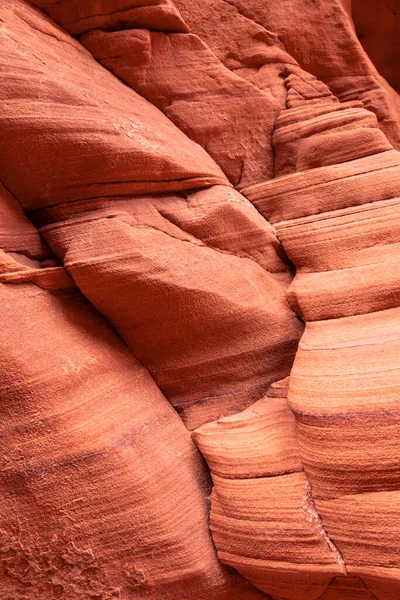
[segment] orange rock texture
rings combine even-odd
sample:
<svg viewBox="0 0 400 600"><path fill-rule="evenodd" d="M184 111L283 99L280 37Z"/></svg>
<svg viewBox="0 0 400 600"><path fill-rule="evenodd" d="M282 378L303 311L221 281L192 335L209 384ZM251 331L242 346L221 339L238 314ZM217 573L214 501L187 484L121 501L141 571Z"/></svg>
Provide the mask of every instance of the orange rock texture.
<svg viewBox="0 0 400 600"><path fill-rule="evenodd" d="M306 322L306 329L300 342L290 377L288 403L295 417L299 451L317 513L345 571L360 578L377 598L395 598L389 587L399 585L397 528L400 518L398 455L399 451L398 392L400 364L399 309L400 270L398 266L399 232L399 194L400 153L386 146L370 112L352 103L339 104L324 86L310 78L302 80L292 75L287 78L288 106L277 120L274 139L280 178L248 188L245 193L273 224L287 255L296 266L296 275L288 291L289 302Z"/></svg>
<svg viewBox="0 0 400 600"><path fill-rule="evenodd" d="M398 86L397 8L393 0L281 0L3 0L0 4L0 286L2 325L0 336L0 600L400 600L400 466L399 462L400 322L400 104Z"/></svg>

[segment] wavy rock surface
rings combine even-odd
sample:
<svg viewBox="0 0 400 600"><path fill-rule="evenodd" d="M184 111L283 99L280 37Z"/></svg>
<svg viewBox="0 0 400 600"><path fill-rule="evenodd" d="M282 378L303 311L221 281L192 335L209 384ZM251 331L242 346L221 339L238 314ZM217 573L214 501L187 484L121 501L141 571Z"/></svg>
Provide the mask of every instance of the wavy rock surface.
<svg viewBox="0 0 400 600"><path fill-rule="evenodd" d="M289 160L282 162L281 173L288 173L275 181L250 188L245 192L262 213L272 221L287 254L298 269L289 293L290 302L307 322L291 374L288 399L296 418L300 454L323 525L343 557L348 573L362 577L365 584L377 598L395 598L399 584L397 530L400 514L398 452L398 391L400 382L399 289L399 194L400 153L384 148L366 111L338 104L320 92L312 80L300 82L291 76L288 80L288 108L277 121L276 135L278 163L287 143ZM314 145L323 157L323 166L315 166ZM344 139L346 151L346 163L336 149ZM317 120L323 122L321 135Z"/></svg>
<svg viewBox="0 0 400 600"><path fill-rule="evenodd" d="M186 200L172 197L105 201L88 205L73 203L77 214L42 227L41 231L83 293L114 326L136 356L147 366L162 390L182 415L188 427L193 428L208 420L240 410L262 396L270 383L289 372L302 327L286 303L285 292L291 277L277 252L276 240L270 227L238 193L221 186L190 194ZM228 234L216 241L204 236L199 217L209 224L216 210ZM254 253L254 240L267 250L259 260L259 252ZM47 212L47 217L54 219L55 210ZM207 236L213 233L207 226Z"/></svg>
<svg viewBox="0 0 400 600"><path fill-rule="evenodd" d="M15 61L15 76L5 89L7 95L19 98L6 104L6 115L0 123L4 136L10 132L10 112L21 131L12 141L11 149L22 154L31 147L31 129L45 131L33 159L25 161L21 172L12 152L5 155L1 166L7 174L6 182L37 223L46 223L43 234L83 293L117 330L137 358L143 362L173 405L182 412L188 427L197 427L203 422L244 408L262 396L272 381L286 376L290 369L303 326L288 307L285 294L292 276L272 228L240 194L232 189L215 163L198 145L193 143L154 107L118 81L43 17L22 3L15 2L4 6L5 28L21 27L21 37L49 37L37 29L51 32L48 50L39 42L35 51L35 64L46 66L47 77L27 77L21 61L27 61L27 52L17 39L10 38L7 59ZM81 114L81 105L74 107L73 121L68 117L64 97L79 88L84 111L92 110L82 91L82 82L86 83L89 97L97 98L108 97L110 104L104 104L101 121L86 120ZM178 196L132 197L142 191L148 192L210 185L220 181L224 184L188 194L187 199ZM138 105L144 109L132 118L132 133L127 137L114 115ZM109 123L115 133L110 138L119 150L115 156L107 136L101 136L93 128L104 128ZM61 55L71 68L68 82L57 76ZM37 170L39 162L53 173L43 186L43 170ZM171 168L173 155L179 163L167 182L164 171ZM184 178L190 166L205 176ZM89 178L101 176L105 183L86 184ZM133 173L144 182L123 181ZM113 173L106 167L109 160L119 169ZM40 98L35 109L31 97L38 94ZM55 134L46 132L47 125L56 128ZM79 166L79 170L72 169L69 159ZM23 21L18 16L21 10L27 13ZM150 141L153 130L160 139ZM85 153L75 154L82 143ZM21 98L20 85L28 90ZM213 243L213 235L224 236ZM65 174L72 171L73 182ZM60 114L58 122L52 114ZM33 30L29 23L37 22ZM54 165L54 150L58 156Z"/></svg>
<svg viewBox="0 0 400 600"><path fill-rule="evenodd" d="M74 35L80 35L93 29L100 29L113 30L123 28L150 28L155 30L188 33L188 28L171 0L111 0L86 0L82 2L78 0L30 0L30 4L37 6L50 16L67 31Z"/></svg>
<svg viewBox="0 0 400 600"><path fill-rule="evenodd" d="M111 13L109 3L88 2L84 8L78 3L66 0L55 5L47 0L33 2L44 9L71 34L83 33L79 39L103 65L156 106L189 137L202 146L221 168L232 184L241 188L273 177L273 156L271 140L275 120L285 101L285 90L283 81L279 76L282 71L302 73L296 62L285 50L278 37L239 15L236 10L220 0L209 0L200 6L186 3L181 7L192 25L192 18L199 13L207 28L193 26L193 32L202 36L193 35L181 19L173 29L169 20L164 20L165 2L152 1L150 14L141 20L134 18L135 13L142 14L143 0L129 3L129 16L124 8L128 2L117 3ZM224 20L228 19L229 31L225 33L229 45L221 54L216 52L215 41L224 32L218 31L221 12ZM246 35L245 43L241 42L239 54L231 34L232 28Z"/></svg>
<svg viewBox="0 0 400 600"><path fill-rule="evenodd" d="M78 292L62 266L51 266L55 259L13 198L1 187L1 219L0 289L3 325L1 329L2 403L0 487L2 491L0 503L0 598L6 600L64 598L69 600L127 598L179 599L183 597L252 600L264 597L232 571L222 568L216 558L207 527L207 477L203 464L185 427L143 366L135 359L111 329ZM179 516L174 509L179 502Z"/></svg>
<svg viewBox="0 0 400 600"><path fill-rule="evenodd" d="M256 0L4 0L0 7L0 132L3 142L0 165L0 285L3 325L0 335L1 452L0 457L0 600L262 600L399 600L399 530L399 239L400 155L391 146L399 143L399 97L377 73L358 40L350 16L359 32L372 26L351 0L260 2ZM378 67L387 62L368 34L363 43ZM386 35L384 47L395 55L391 35ZM187 429L191 430L209 468L198 453Z"/></svg>
<svg viewBox="0 0 400 600"><path fill-rule="evenodd" d="M266 2L262 0L226 0L248 19L277 34L287 50L298 62L302 68L327 84L334 94L342 101L360 100L366 109L370 110L376 114L381 128L394 147L400 148L400 100L398 95L378 72L364 51L358 38L346 3L339 0L320 0L316 2L305 2L301 0L283 0L279 2ZM370 8L363 1L363 13L370 13Z"/></svg>
<svg viewBox="0 0 400 600"><path fill-rule="evenodd" d="M206 149L209 154L218 164L233 185L242 187L273 177L273 158L269 142L272 135L276 114L281 107L270 91L262 91L224 67L207 46L194 34L169 34L137 29L113 32L93 31L81 37L81 41L101 63L166 114L186 135Z"/></svg>
<svg viewBox="0 0 400 600"><path fill-rule="evenodd" d="M277 35L253 20L245 16L224 0L175 0L176 5L193 33L197 34L209 47L223 64L229 69L256 87L273 95L279 105L275 118L281 109L285 108L286 91L282 75L292 73L300 74L302 71L294 57L287 52L284 45ZM220 27L221 21L226 27Z"/></svg>
<svg viewBox="0 0 400 600"><path fill-rule="evenodd" d="M266 396L241 413L206 424L194 432L194 438L211 470L214 486L211 498L211 528L220 561L234 567L260 589L275 597L293 600L317 600L327 588L332 578L345 572L343 561L325 531L315 508L310 486L303 468L297 444L295 419L287 404L287 382L273 386Z"/></svg>
<svg viewBox="0 0 400 600"><path fill-rule="evenodd" d="M398 391L400 382L398 234L400 153L394 151L378 128L376 118L358 103L339 103L324 85L310 76L302 80L293 75L286 80L288 109L279 116L274 135L276 179L244 190L259 211L271 220L287 254L298 270L288 293L291 304L307 322L291 373L287 403L284 384L273 386L264 398L238 414L205 424L194 432L194 439L211 469L213 485L210 525L221 562L234 567L260 589L277 599L294 600L375 598L393 600L398 596L399 583L397 529L399 520L398 415Z"/></svg>
<svg viewBox="0 0 400 600"><path fill-rule="evenodd" d="M192 142L157 109L98 65L82 46L36 11L23 2L7 0L1 5L3 43L1 49L2 76L0 97L2 104L0 127L2 136L7 136L7 152L2 154L0 164L4 182L28 211L62 202L93 198L103 195L120 195L174 191L228 182L219 168L204 150Z"/></svg>

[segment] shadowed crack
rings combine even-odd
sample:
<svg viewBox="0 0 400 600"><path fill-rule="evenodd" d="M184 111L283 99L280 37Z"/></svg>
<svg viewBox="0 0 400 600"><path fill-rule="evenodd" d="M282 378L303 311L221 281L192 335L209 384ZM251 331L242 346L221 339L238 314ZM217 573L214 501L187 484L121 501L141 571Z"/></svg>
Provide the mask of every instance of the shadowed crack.
<svg viewBox="0 0 400 600"><path fill-rule="evenodd" d="M338 563L343 573L347 575L347 569L343 557L335 544L329 536L323 525L322 520L316 508L312 493L312 488L308 480L305 489L305 501L302 507L307 516L307 520L317 528L319 533L326 541L329 547L335 555ZM307 477L306 472L305 475Z"/></svg>

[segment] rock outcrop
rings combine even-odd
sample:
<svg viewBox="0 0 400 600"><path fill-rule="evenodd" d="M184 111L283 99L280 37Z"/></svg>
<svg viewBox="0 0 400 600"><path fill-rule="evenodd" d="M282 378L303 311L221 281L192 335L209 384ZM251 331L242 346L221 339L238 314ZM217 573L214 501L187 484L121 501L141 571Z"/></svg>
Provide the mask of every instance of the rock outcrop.
<svg viewBox="0 0 400 600"><path fill-rule="evenodd" d="M260 90L224 66L198 36L191 34L169 34L140 29L113 32L94 30L81 37L81 41L101 63L156 106L189 137L202 146L221 168L232 184L240 187L273 177L273 156L270 150L270 142L277 113L280 109L280 104L270 91Z"/></svg>
<svg viewBox="0 0 400 600"><path fill-rule="evenodd" d="M0 600L359 600L399 600L400 580L398 536L400 518L399 419L399 286L400 106L398 96L381 75L396 87L395 11L376 0L367 16L357 0L261 2L254 0L3 0L0 7L0 136L0 289L3 323L0 336L1 451L0 456ZM385 15L378 28L371 25L373 14Z"/></svg>
<svg viewBox="0 0 400 600"><path fill-rule="evenodd" d="M278 118L274 135L276 180L248 188L243 192L273 224L286 252L298 270L288 293L290 303L307 323L293 366L286 401L285 384L272 386L267 396L239 414L208 423L195 431L194 438L211 470L214 485L211 510L211 529L221 562L234 567L260 589L277 598L292 600L314 600L322 598L396 598L400 584L398 567L397 530L400 514L399 493L398 444L399 332L399 198L400 153L395 152L379 130L375 117L358 103L339 103L324 85L313 78L299 79L292 74L286 81L288 107Z"/></svg>
<svg viewBox="0 0 400 600"><path fill-rule="evenodd" d="M106 196L146 194L155 192L178 191L228 182L222 172L206 152L194 144L157 109L98 65L83 47L39 13L24 3L6 0L2 5L3 23L1 99L2 103L1 134L7 137L7 151L1 157L0 166L5 184L16 196L25 210L29 211L59 203Z"/></svg>
<svg viewBox="0 0 400 600"><path fill-rule="evenodd" d="M272 232L240 195L226 188L211 188L187 198L150 198L106 201L86 207L76 202L73 208L79 212L65 220L42 226L41 231L83 293L117 330L137 358L147 366L160 387L191 429L212 418L240 410L262 396L270 383L289 372L302 327L287 304L284 291L292 278L274 250L276 243ZM193 228L194 233L188 233L173 222L190 226L200 208L203 218L212 220L212 209L216 204L231 237L238 220L238 237L243 230L243 240L233 250L203 242L201 228ZM263 242L271 256L265 253L263 267L252 258L251 250L254 237ZM248 244L243 226L249 230Z"/></svg>
<svg viewBox="0 0 400 600"><path fill-rule="evenodd" d="M328 85L331 90L341 101L360 100L366 108L376 114L380 126L389 140L396 148L400 148L400 99L398 95L378 72L366 53L357 37L351 17L351 2L347 0L320 0L316 2L305 2L301 0L283 0L279 2L264 2L264 0L226 0L248 19L277 34L287 50L298 62L302 68ZM369 3L363 2L363 13L370 12Z"/></svg>
<svg viewBox="0 0 400 600"><path fill-rule="evenodd" d="M256 586L274 597L292 600L316 600L325 591L333 577L346 572L343 560L324 529L314 504L310 486L302 464L297 442L295 419L288 405L286 382L272 387L265 397L243 412L205 425L195 431L194 439L210 467L214 484L211 511L211 529L221 562L234 567Z"/></svg>
<svg viewBox="0 0 400 600"><path fill-rule="evenodd" d="M399 587L397 528L400 516L398 454L398 392L400 368L399 305L399 193L400 153L386 148L364 109L338 104L312 80L299 81L292 75L288 80L288 108L278 119L276 129L276 157L284 177L247 189L246 194L273 224L288 256L298 269L288 293L291 305L307 321L291 374L287 401L296 418L300 456L311 487L316 509L329 536L342 556L347 573L360 577L377 598L395 598L393 590ZM323 163L316 163L317 147Z"/></svg>
<svg viewBox="0 0 400 600"><path fill-rule="evenodd" d="M3 325L1 329L0 354L2 373L0 389L2 404L0 479L0 598L47 600L52 597L73 600L125 598L198 598L259 600L264 597L232 571L223 568L217 560L207 528L207 507L208 479L202 460L181 420L160 391L146 369L136 360L118 337L82 296L10 194L2 186L0 210L0 290Z"/></svg>
<svg viewBox="0 0 400 600"><path fill-rule="evenodd" d="M48 47L42 52L44 42L38 45L34 67L38 72L34 78L26 78L27 49L11 37L6 58L14 67L15 76L3 91L16 101L8 101L0 129L12 138L11 149L22 154L31 149L32 129L44 132L37 138L34 156L20 167L12 151L4 156L0 165L9 176L4 180L36 223L45 224L42 233L86 297L114 326L138 359L146 365L172 404L181 411L190 429L208 420L240 410L262 396L272 381L288 375L303 327L288 306L285 294L292 275L271 227L239 193L233 190L213 160L196 144L190 141L157 109L113 77L72 41L33 10L14 2L14 11L5 10L12 28L16 20L22 40L42 29ZM138 197L138 193L181 191L187 187L212 186L201 192L188 192L186 200L178 196L154 196ZM213 242L213 233L216 210L229 239ZM49 169L56 150L58 157L52 167L55 174L45 186L38 163ZM58 76L64 64L70 66L68 82ZM53 112L59 115L59 120L42 117ZM100 114L95 104L106 98ZM91 183L101 172L102 184ZM108 160L119 170L110 173ZM22 9L28 14L22 20L17 17ZM178 156L180 162L173 171L173 163ZM138 105L144 112L131 113ZM192 164L191 177L184 176ZM195 225L200 215L204 225ZM129 164L135 165L136 180ZM26 91L22 98L20 91L22 84ZM102 135L107 127L114 132ZM41 98L34 107L33 97ZM12 121L15 139L10 135ZM35 30L28 24L36 21Z"/></svg>

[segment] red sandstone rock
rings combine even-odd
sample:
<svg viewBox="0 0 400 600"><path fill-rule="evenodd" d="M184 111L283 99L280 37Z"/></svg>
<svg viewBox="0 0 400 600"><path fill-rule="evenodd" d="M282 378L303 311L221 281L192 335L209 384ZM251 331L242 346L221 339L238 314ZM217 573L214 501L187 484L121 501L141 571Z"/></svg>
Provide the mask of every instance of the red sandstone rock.
<svg viewBox="0 0 400 600"><path fill-rule="evenodd" d="M50 424L56 410L55 429L27 429L24 434L25 454L15 455L22 431L5 429L8 466L7 487L10 491L1 516L9 523L3 548L7 567L3 575L5 593L16 595L30 585L36 598L65 594L79 598L92 593L105 598L120 593L133 597L176 598L191 597L256 599L264 596L233 572L226 571L215 558L206 524L206 484L203 468L183 426L149 376L81 297L61 291L75 286L61 266L46 268L42 260L55 260L29 224L17 213L17 230L6 237L2 279L10 331L18 321L19 335L30 340L16 364L8 363L14 347L5 344L4 376L14 384L6 391L19 410L19 420L25 415L25 399L30 400L26 409ZM260 272L257 278L268 280L275 291L268 300L281 306L275 316L272 307L260 307L261 314L282 324L270 334L264 352L277 341L280 350L271 357L276 366L257 364L266 372L267 382L259 376L262 388L289 368L301 327L284 302L284 290L291 278L272 229L245 199L227 187L216 188L215 199L202 207L202 192L196 192L189 204L180 197L127 200L121 211L118 201L93 199L100 189L106 193L141 189L130 183L124 188L124 175L98 189L85 183L76 190L64 175L72 170L64 152L59 163L48 165L45 180L37 165L51 160L51 143L65 152L65 139L70 140L68 116L60 110L66 131L57 123L56 136L47 134L30 161L13 165L11 152L29 147L29 132L33 125L43 127L40 102L34 113L29 93L13 104L18 92L18 76L4 90L10 99L4 105L3 133L9 135L9 119L19 105L21 130L2 159L3 178L14 188L25 209L37 209L60 202L63 216L82 207L84 222L88 209L103 203L122 213L122 221L106 218L106 224L120 223L135 231L124 220L133 201L133 216L139 209L145 233L171 240L177 243L189 239L194 248L225 260L227 272L232 262ZM151 154L147 168L159 179L157 149L148 143L147 111L161 119L174 134L170 139L155 126L166 165L176 140L182 139L178 154L186 173L184 145L191 149L190 163L199 151L222 184L226 181L208 156L169 123L148 104L144 113L136 115L145 137L138 142ZM10 19L26 30L19 39L47 32L65 62L68 58L70 40L20 1L3 5L3 23ZM129 104L145 102L121 85L72 43L70 68L79 86L83 72L98 72L107 84L92 80L93 97L115 85ZM69 90L59 77L57 55L39 53L39 45L33 59L47 65L47 80L20 77L31 94L39 84L41 101L50 95L53 114L57 115L57 99ZM91 160L98 141L90 128L84 138L87 153L74 158L80 166L79 180L100 175L99 166ZM210 309L214 295L229 305L228 293L219 291L221 272L207 258L203 267L209 264ZM166 219L156 209L157 201L200 236L210 241L210 247ZM245 381L246 403L259 396L244 363L237 376ZM55 373L37 396L29 382L50 368ZM172 517L168 497L180 503L178 523L162 524ZM222 211L227 221L204 228L204 219ZM53 544L50 560L37 572L39 554ZM167 249L154 243L147 259L153 260ZM191 179L192 186L211 184L214 176ZM18 525L22 510L35 525L30 528ZM177 489L184 490L184 505L191 506L190 517L183 512ZM139 158L133 144L121 166ZM237 268L225 276L244 288ZM265 344L258 330L256 339L248 341L249 352L257 352L257 338ZM17 493L24 471L32 472L25 483L26 492ZM105 137L98 148L106 157L112 148ZM171 283L179 289L179 277L171 271ZM177 173L172 187L186 186ZM37 362L30 359L41 337ZM200 327L207 327L207 311L201 315ZM80 138L72 136L72 148L79 149ZM211 405L216 417L226 408ZM243 242L235 241L235 230L243 233ZM235 380L228 381L228 403ZM27 242L16 243L28 228ZM159 338L149 337L150 343L162 346ZM8 251L23 257L19 265ZM77 463L73 482L68 474ZM163 449L159 457L152 457L155 449ZM108 237L103 235L101 243L104 251ZM188 254L189 267L197 254ZM103 164L102 177L111 176ZM136 455L129 451L134 438ZM45 122L52 126L54 118L47 116ZM36 502L45 507L37 514ZM57 290L57 296L49 295L48 289ZM140 470L136 463L138 450L140 454ZM175 321L168 324L172 335ZM13 466L19 456L20 467ZM59 95L51 96L55 87Z"/></svg>
<svg viewBox="0 0 400 600"><path fill-rule="evenodd" d="M365 107L376 114L381 128L394 147L400 148L400 100L398 95L379 74L363 49L356 35L352 21L341 0L319 0L315 2L304 2L304 0L283 0L279 2L266 2L262 0L226 0L244 16L278 35L288 52L297 60L301 67L327 84L335 95L342 101L361 100ZM363 13L370 13L370 9L362 2Z"/></svg>
<svg viewBox="0 0 400 600"><path fill-rule="evenodd" d="M400 9L398 0L374 0L366 2L365 0L351 0L350 11L356 30L357 36L366 52L380 73L396 91L400 92L400 74L399 70L400 54L399 40L400 36Z"/></svg>
<svg viewBox="0 0 400 600"><path fill-rule="evenodd" d="M307 96L305 82L289 77L288 109L278 119L276 133L279 143L277 158L286 157L284 146L288 143L290 160L281 163L290 174L244 191L262 213L272 220L285 250L298 269L289 293L290 302L307 322L291 374L289 390L289 404L296 417L300 456L311 485L316 508L329 536L342 556L349 574L361 577L367 589L372 577L376 598L395 598L394 590L399 588L397 526L400 516L398 454L398 393L400 365L399 306L399 191L400 153L382 148L366 112L364 121L360 112L350 119L349 109L320 94L320 103L317 91ZM333 135L339 140L346 135L348 153L352 149L354 159L340 164L332 140ZM305 132L324 156L324 166L314 168L314 156L303 143ZM361 153L367 148L369 156L360 157L359 136L361 127L368 143L362 146ZM290 105L291 91L294 87L297 100L303 95L302 104ZM315 123L321 113L325 135L320 135Z"/></svg>
<svg viewBox="0 0 400 600"><path fill-rule="evenodd" d="M134 29L114 32L93 31L81 37L81 41L102 64L159 108L190 138L205 148L235 186L249 185L273 177L273 156L270 150L270 142L276 114L280 107L279 103L269 91L261 91L222 65L207 46L197 36L190 34L167 34L145 30Z"/></svg>
<svg viewBox="0 0 400 600"><path fill-rule="evenodd" d="M207 207L202 209L206 224L213 221L212 206L218 203L229 235L242 234L241 221L262 244L254 260L254 241L239 238L235 244L207 246L201 238L208 239L215 225L208 225L205 232L185 232L185 220L190 231L196 211L181 212L181 199L134 199L120 203L111 200L119 191L128 196L141 190L136 182L124 183L122 173L111 183L88 185L83 183L98 174L99 164L93 161L94 152L99 151L102 159L111 156L106 139L99 147L90 127L84 136L87 157L73 157L81 167L76 173L77 183L70 192L70 183L56 164L51 181L54 188L50 195L36 194L32 181L40 182L36 161L26 162L25 168L31 179L7 180L24 207L37 212L47 206L61 204L60 211L48 213L48 225L43 231L56 254L61 258L80 289L99 311L109 319L134 353L148 368L169 400L185 414L185 421L191 429L205 421L240 410L261 397L271 382L288 375L302 329L301 324L288 307L285 295L291 276L271 228L240 195L225 188L211 188L203 195L196 193L194 197ZM136 115L135 127L145 138L128 137L129 148L121 154L121 164L127 168L131 159L141 177L142 156L134 149L144 147L151 160L146 165L146 191L162 186L161 191L166 192L172 187L209 185L220 171L207 154L189 140L154 108L145 103L146 112ZM172 181L160 181L159 147L149 143L145 136L149 129L147 121L153 114L181 137L186 147L205 157L204 166L210 165L210 178L182 179L178 170ZM146 102L113 79L112 75L88 59L83 51L70 54L70 46L66 44L65 54L73 63L73 73L78 82L89 74L88 61L100 78L92 81L92 94L97 98L104 91L103 80L120 89L132 106ZM52 144L58 144L62 152L71 122L63 116L66 131L59 126L55 138L45 138L35 160L50 160ZM166 132L155 126L155 131L162 139L162 151L165 156L175 153L186 171L186 156L174 138L166 138ZM45 53L41 55L50 73L56 73L58 62ZM32 113L29 121L23 119L22 126L42 127L42 120ZM17 169L6 154L3 167L17 176ZM13 145L28 148L28 136L20 135ZM29 98L18 100L22 111L32 110ZM49 95L57 81L51 76L44 86ZM113 110L120 110L120 96L113 97ZM41 19L33 10L26 9L31 18ZM180 227L170 222L176 211ZM64 91L64 83L57 82L57 92ZM102 178L111 177L102 164ZM167 210L164 218L155 205ZM25 5L17 3L15 10L25 10ZM81 122L82 134L88 126ZM68 166L62 154L63 167ZM9 94L17 92L10 86ZM2 127L7 131L7 119ZM67 206L73 200L72 210Z"/></svg>
<svg viewBox="0 0 400 600"><path fill-rule="evenodd" d="M201 461L182 422L163 396L146 370L132 355L111 329L77 292L63 267L45 267L52 255L8 192L1 188L1 225L0 286L3 326L1 330L2 405L0 486L2 491L0 502L0 598L47 600L52 597L75 600L123 598L169 598L260 599L264 597L237 575L221 567L216 558L207 529L207 478ZM18 257L27 255L31 263L40 262L40 267L17 263ZM48 286L37 280L38 270L47 275Z"/></svg>
<svg viewBox="0 0 400 600"><path fill-rule="evenodd" d="M217 196L213 199L214 187L196 194L191 204L176 198L149 198L114 201L91 202L90 207L75 202L73 207L78 213L66 220L44 226L41 231L83 293L116 328L134 354L146 365L165 394L182 415L188 427L193 428L208 420L240 410L262 396L270 382L288 374L302 328L287 304L285 295L290 276L276 252L276 243L272 232L240 195L226 188L216 189ZM245 234L241 243L212 245L203 242L201 228L190 227L196 217L196 204L204 213L217 204L223 220L231 236L238 218L251 228L251 236L263 239L271 258L265 253L263 267L252 258L252 243L248 252ZM199 237L185 231L186 221L189 226ZM241 209L242 204L253 221ZM239 237L242 230L241 223L237 231ZM182 229L173 223L174 217Z"/></svg>
<svg viewBox="0 0 400 600"><path fill-rule="evenodd" d="M48 14L67 31L74 35L78 35L95 28L110 30L136 27L150 28L156 30L186 33L188 28L171 0L87 0L83 2L79 0L28 0Z"/></svg>
<svg viewBox="0 0 400 600"><path fill-rule="evenodd" d="M358 577L350 577L336 576L332 581L326 591L322 595L319 600L375 600L376 598L371 590L366 587L365 583ZM380 598L385 597L381 595Z"/></svg>
<svg viewBox="0 0 400 600"><path fill-rule="evenodd" d="M86 50L40 14L22 2L7 0L1 6L3 44L1 49L2 79L0 95L2 106L0 129L2 136L7 136L7 152L1 156L0 165L4 182L13 192L27 211L58 203L97 197L101 195L121 195L185 189L227 182L221 171L204 150L192 142L158 110L98 65ZM12 79L6 75L12 70Z"/></svg>
<svg viewBox="0 0 400 600"><path fill-rule="evenodd" d="M276 34L238 12L236 8L223 0L175 0L176 5L193 33L197 34L211 49L223 64L231 70L260 89L266 92L271 92L278 102L281 108L285 107L286 91L282 74L303 72L297 62L286 50L283 44ZM222 22L225 26L221 27Z"/></svg>
<svg viewBox="0 0 400 600"><path fill-rule="evenodd" d="M257 587L275 597L297 600L317 600L327 588L334 575L345 572L343 562L328 537L316 511L309 484L301 462L297 445L295 420L288 406L286 397L276 397L273 390L242 413L207 424L195 431L194 438L210 467L214 485L211 510L211 528L221 562L236 568Z"/></svg>
<svg viewBox="0 0 400 600"><path fill-rule="evenodd" d="M270 141L276 117L285 102L285 88L280 73L286 72L302 73L296 61L286 52L278 37L239 15L236 10L220 0L209 0L199 6L186 2L178 6L188 18L194 33L199 33L210 49L196 36L187 33L179 23L173 29L169 20L163 20L164 2L151 3L151 16L141 22L133 18L122 18L125 12L102 13L101 20L97 15L97 4L85 2L85 9L75 2L64 2L54 4L44 0L35 4L46 8L47 12L72 33L84 31L81 18L84 11L85 33L80 39L101 63L157 106L192 139L204 147L235 185L248 185L272 177L273 156ZM221 17L230 23L226 34L219 26ZM235 41L232 30L237 31L244 40ZM140 8L130 5L130 14L135 15ZM218 42L221 35L227 37L222 45ZM234 76L229 69L236 71ZM115 20L121 14L121 20Z"/></svg>
<svg viewBox="0 0 400 600"><path fill-rule="evenodd" d="M399 317L399 154L391 147L399 142L399 99L377 73L356 38L350 15L376 67L396 81L385 50L394 50L390 34L378 50L379 28L371 32L371 12L361 11L359 0L335 2L210 0L31 0L67 31L77 37L104 66L98 65L83 46L22 0L5 0L0 7L1 51L0 131L7 144L0 158L0 176L39 228L57 259L6 189L0 187L0 290L4 322L1 335L2 452L0 462L0 600L82 599L219 600L293 600L398 600L400 584L398 528L400 506L398 457ZM209 464L213 480L210 523L219 562L208 534L208 474L183 424L162 392L179 412ZM287 296L292 307L307 323L291 375L287 403L287 380L267 386L289 374L303 326L285 299L292 276L285 252L298 271ZM229 184L244 190L254 206Z"/></svg>

